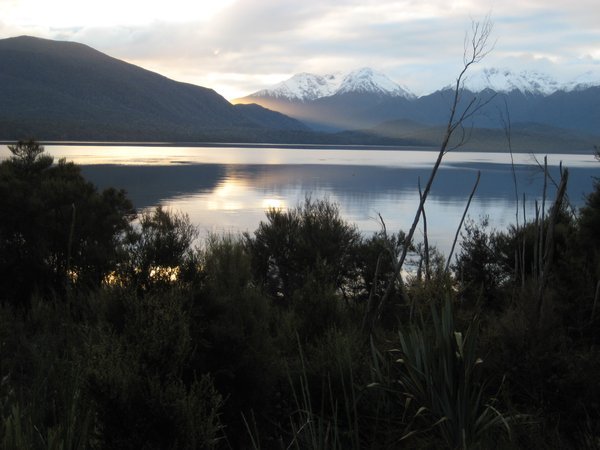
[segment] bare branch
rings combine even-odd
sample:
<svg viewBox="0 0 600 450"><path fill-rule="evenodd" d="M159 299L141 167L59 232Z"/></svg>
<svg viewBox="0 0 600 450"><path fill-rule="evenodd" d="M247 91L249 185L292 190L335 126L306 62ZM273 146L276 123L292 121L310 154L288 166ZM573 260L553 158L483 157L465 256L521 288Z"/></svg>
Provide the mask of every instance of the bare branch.
<svg viewBox="0 0 600 450"><path fill-rule="evenodd" d="M478 111L491 100L484 102L478 107L474 107L477 103L476 99L471 100L465 110L459 111L459 102L465 75L471 66L481 61L494 48L488 44L493 26L488 14L482 22L472 22L471 33L466 35L463 56L463 67L456 80L452 102L444 136L440 145L438 155L429 178L425 186L412 224L402 247L402 252L395 265L394 275L387 285L384 293L377 305L370 305L367 313L368 319L366 323L370 332L374 329L374 325L384 304L391 293L395 282L399 277L415 232L424 210L424 205L427 199L437 172L444 156L448 149L449 142L455 130L463 125L464 121Z"/></svg>
<svg viewBox="0 0 600 450"><path fill-rule="evenodd" d="M457 241L463 224L467 214L473 197L477 189L480 179L481 173L482 172L478 171L476 181L474 185L462 216L454 238L453 242L446 264L445 268L445 272L448 272L455 247Z"/></svg>
<svg viewBox="0 0 600 450"><path fill-rule="evenodd" d="M545 170L541 162L537 159L536 155L532 153L531 155L534 161L538 167L545 175L555 188L558 189L560 184L554 179L550 173ZM571 202L569 197L567 193L565 193L565 197L564 199L568 208L570 209L572 215L577 216L576 209ZM562 166L562 161L560 163Z"/></svg>
<svg viewBox="0 0 600 450"><path fill-rule="evenodd" d="M554 240L555 226L558 221L558 217L562 204L566 190L569 172L565 170L561 177L561 181L557 192L555 201L551 209L547 228L541 264L543 264L538 288L537 305L538 327L541 325L545 310L545 291L551 266L554 258Z"/></svg>
<svg viewBox="0 0 600 450"><path fill-rule="evenodd" d="M519 231L519 198L518 185L515 168L512 147L512 128L510 116L510 112L508 106L507 100L504 98L504 110L506 117L500 109L500 119L503 125L505 136L506 138L511 161L511 169L513 180L513 184L515 193L516 215L516 227Z"/></svg>
<svg viewBox="0 0 600 450"><path fill-rule="evenodd" d="M425 209L422 210L423 224L424 250L425 277L428 282L430 278L430 271L429 250L429 246L427 224L427 220L425 212ZM422 194L420 178L419 176L418 183L418 187L420 199L422 196Z"/></svg>

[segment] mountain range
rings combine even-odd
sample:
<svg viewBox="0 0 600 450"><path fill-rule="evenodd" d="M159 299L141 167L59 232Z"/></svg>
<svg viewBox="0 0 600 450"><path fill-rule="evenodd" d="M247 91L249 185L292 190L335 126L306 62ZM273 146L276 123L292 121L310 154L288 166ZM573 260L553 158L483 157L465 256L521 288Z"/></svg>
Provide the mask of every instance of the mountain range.
<svg viewBox="0 0 600 450"><path fill-rule="evenodd" d="M318 130L337 131L352 129L370 129L386 122L397 120L408 120L424 126L438 126L447 122L449 107L454 91L452 86L442 88L430 94L417 97L409 89L394 82L384 74L368 68L363 68L344 75L340 74L330 75L298 74L283 82L234 101L234 103L255 103L303 121ZM465 106L472 98L477 98L485 104L467 125L479 128L501 128L509 121L518 128L529 124L566 129L584 134L600 135L600 75L586 73L567 83L560 83L543 73L523 71L516 73L506 69L486 68L466 78L462 90L461 97Z"/></svg>
<svg viewBox="0 0 600 450"><path fill-rule="evenodd" d="M302 73L276 85L230 103L212 89L175 81L153 72L111 57L83 44L22 36L0 40L0 140L13 140L32 137L40 140L90 141L187 142L228 142L305 144L438 146L448 114L453 91L448 86L425 96L417 96L382 73L370 68L363 68L344 74L338 72L324 75ZM541 149L545 151L587 151L600 141L600 83L594 74L584 74L571 82L561 84L542 74L531 72L515 73L499 69L485 69L467 79L460 98L463 106L474 97L487 103L467 126L471 139L464 149L497 149L506 147L506 137L502 126L510 119L514 151Z"/></svg>
<svg viewBox="0 0 600 450"><path fill-rule="evenodd" d="M411 99L417 99L416 95L411 92L408 87L399 85L383 73L368 67L364 67L345 74L339 72L323 75L304 73L297 74L269 88L263 89L249 96L258 98L265 97L284 99L291 101L307 102L321 98L349 93L368 93L381 96L400 97ZM482 70L466 76L464 88L472 92L479 92L489 89L499 93L509 93L513 91L519 91L524 94L535 95L550 95L558 91L563 91L567 92L586 89L591 87L600 86L600 76L588 71L567 82L560 83L548 75L537 71L523 71L516 73L508 69L484 68ZM453 89L452 85L440 90Z"/></svg>

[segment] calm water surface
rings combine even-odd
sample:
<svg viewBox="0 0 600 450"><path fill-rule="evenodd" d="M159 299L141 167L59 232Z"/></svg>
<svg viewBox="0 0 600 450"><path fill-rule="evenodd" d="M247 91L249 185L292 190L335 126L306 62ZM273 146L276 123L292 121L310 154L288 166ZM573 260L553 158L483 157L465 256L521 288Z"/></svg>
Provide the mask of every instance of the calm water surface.
<svg viewBox="0 0 600 450"><path fill-rule="evenodd" d="M264 217L264 212L268 207L287 208L301 204L306 196L328 199L339 204L343 216L367 234L381 229L377 216L382 216L389 231L409 228L418 204L418 183L425 184L437 155L435 151L350 148L344 149L320 148L298 149L270 147L265 148L219 147L99 146L46 146L46 151L56 158L65 158L83 166L83 174L100 188L112 186L126 189L137 208L146 208L158 205L185 212L203 233L253 231ZM429 237L442 251L447 252L479 170L482 179L469 211L474 220L487 215L493 227L502 229L515 221L516 199L509 154L495 153L453 152L446 155L426 206ZM591 150L589 155L548 155L548 164L553 177L558 181L560 161L570 170L569 198L573 208L583 205L585 194L591 191L593 184L592 176L600 176L600 163L594 161ZM532 218L535 199L541 200L543 179L539 165L545 155L515 154L514 159L519 201L525 196L526 213ZM8 155L7 147L0 147L0 160ZM553 198L555 189L551 186L548 197Z"/></svg>

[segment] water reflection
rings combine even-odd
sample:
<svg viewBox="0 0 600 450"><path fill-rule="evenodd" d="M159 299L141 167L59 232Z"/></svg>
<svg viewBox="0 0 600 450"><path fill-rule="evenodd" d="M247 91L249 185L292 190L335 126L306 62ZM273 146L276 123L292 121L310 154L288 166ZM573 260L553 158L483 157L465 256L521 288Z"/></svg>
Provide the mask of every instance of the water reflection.
<svg viewBox="0 0 600 450"><path fill-rule="evenodd" d="M383 217L389 230L408 229L418 205L418 182L425 183L438 153L431 151L345 148L316 148L300 149L271 147L253 148L221 145L212 147L126 146L47 146L46 150L56 158L64 157L81 165L84 175L101 188L112 186L126 189L135 206L140 209L161 205L185 212L201 230L220 232L254 231L269 207L288 208L302 203L306 196L328 199L339 204L342 215L366 233L380 230L379 214ZM433 186L426 208L429 236L444 252L448 249L478 171L482 172L481 182L470 208L470 217L489 216L492 226L503 228L514 222L516 203L509 153L469 153L451 152L446 156ZM571 204L576 208L583 204L584 194L591 191L593 183L592 176L599 176L600 166L590 155L549 155L550 173L556 181L560 178L558 165L561 160L570 171L568 194ZM515 154L514 158L520 203L525 195L527 216L533 217L534 201L541 198L543 178L538 162L543 160L543 155ZM0 146L0 160L10 155L5 146ZM555 194L552 184L547 195L551 200Z"/></svg>
<svg viewBox="0 0 600 450"><path fill-rule="evenodd" d="M431 169L416 166L408 168L346 165L262 165L190 164L188 165L142 166L92 165L83 167L84 174L100 187L116 186L125 188L137 207L143 208L161 204L173 209L185 211L202 231L223 232L253 231L264 217L265 210L270 207L283 208L292 207L302 203L306 196L328 199L339 204L343 216L354 223L365 233L380 230L378 215L382 216L389 230L408 229L418 205L418 181L425 183ZM486 215L495 227L503 228L514 221L516 203L510 166L488 163L466 162L452 164L441 169L433 187L427 206L427 213L430 237L443 251L447 251L478 171L482 171L481 181L471 206L470 215L475 218ZM525 193L527 213L532 217L534 201L540 198L542 190L542 175L538 169L530 165L517 165L516 170L520 199ZM598 170L590 168L572 168L569 191L571 201L576 208L583 203L583 194L592 189L592 177ZM552 167L551 174L559 179L558 167ZM555 189L551 186L547 195L552 198Z"/></svg>

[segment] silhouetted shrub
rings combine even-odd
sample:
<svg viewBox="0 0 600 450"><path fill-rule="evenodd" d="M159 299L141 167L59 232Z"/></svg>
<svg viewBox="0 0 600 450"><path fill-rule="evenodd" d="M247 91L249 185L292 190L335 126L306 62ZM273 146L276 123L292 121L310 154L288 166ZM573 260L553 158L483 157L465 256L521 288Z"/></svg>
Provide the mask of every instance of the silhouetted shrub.
<svg viewBox="0 0 600 450"><path fill-rule="evenodd" d="M61 160L56 165L52 165L53 158L43 153L43 147L29 141L9 147L13 153L12 157L0 164L0 274L4 288L0 293L0 301L27 306L33 293L37 292L43 297L48 297L54 290L60 297L69 286L98 286L104 275L116 262L119 256L118 240L131 219L132 207L124 192L111 189L99 193L94 186L82 177L79 167Z"/></svg>
<svg viewBox="0 0 600 450"><path fill-rule="evenodd" d="M460 293L464 299L473 303L482 300L493 306L498 297L498 290L502 283L505 275L500 264L501 260L496 245L496 233L487 231L488 221L485 217L479 225L469 219L465 224L459 251L453 267L460 289Z"/></svg>
<svg viewBox="0 0 600 450"><path fill-rule="evenodd" d="M95 439L94 424L94 410L84 390L80 356L83 350L82 333L70 313L70 309L66 303L50 303L34 299L27 315L23 315L5 305L0 308L0 447L4 449L39 449L56 448L73 449L88 448Z"/></svg>
<svg viewBox="0 0 600 450"><path fill-rule="evenodd" d="M272 410L279 384L284 381L284 370L280 350L274 346L278 333L278 320L271 301L255 284L251 270L251 260L242 239L230 235L220 236L211 235L197 255L200 266L199 280L191 294L192 304L191 334L196 347L190 365L196 372L211 372L216 387L227 400L223 409L223 417L228 425L228 440L234 445L245 440L246 432L241 413L250 418L253 410L259 419L258 427L262 430L265 425L260 419Z"/></svg>
<svg viewBox="0 0 600 450"><path fill-rule="evenodd" d="M360 240L360 235L357 229L341 219L337 205L325 200L314 201L307 197L303 205L287 211L272 209L267 212L267 222L261 222L253 237L246 233L246 241L249 247L255 274L272 296L290 298L292 293L301 286L309 276L318 282L341 289L354 272L351 256Z"/></svg>
<svg viewBox="0 0 600 450"><path fill-rule="evenodd" d="M182 274L190 270L189 265L194 263L192 247L197 236L197 229L191 224L188 216L181 213L171 212L159 206L151 211L144 211L139 217L139 223L130 229L124 237L125 249L127 258L118 271L124 278L126 283L132 283L142 290L163 286L167 286L171 283L182 279Z"/></svg>
<svg viewBox="0 0 600 450"><path fill-rule="evenodd" d="M183 299L174 291L149 295L142 298L131 294L124 299L123 311L124 317L122 330L113 328L109 322L100 321L88 334L89 347L87 355L87 390L94 402L102 446L108 448L213 448L220 437L219 413L222 405L222 397L215 391L210 376L193 373L186 375L193 349L190 331L189 316L185 309Z"/></svg>
<svg viewBox="0 0 600 450"><path fill-rule="evenodd" d="M587 197L585 206L581 208L579 218L579 236L582 247L590 259L591 268L595 271L595 275L600 279L600 181L596 181L594 185L594 189Z"/></svg>

